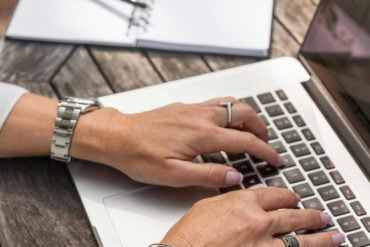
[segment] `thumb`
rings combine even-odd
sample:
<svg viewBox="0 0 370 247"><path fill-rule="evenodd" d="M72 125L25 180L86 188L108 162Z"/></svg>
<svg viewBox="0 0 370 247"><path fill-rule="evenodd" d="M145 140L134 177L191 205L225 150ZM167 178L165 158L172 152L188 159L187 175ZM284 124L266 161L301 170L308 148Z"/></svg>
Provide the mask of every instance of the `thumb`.
<svg viewBox="0 0 370 247"><path fill-rule="evenodd" d="M198 186L213 187L215 188L220 187L228 187L239 184L243 180L243 175L233 168L227 166L214 163L196 163L189 161L175 160L171 160L178 169L181 175L176 179L178 185L183 186L200 185Z"/></svg>

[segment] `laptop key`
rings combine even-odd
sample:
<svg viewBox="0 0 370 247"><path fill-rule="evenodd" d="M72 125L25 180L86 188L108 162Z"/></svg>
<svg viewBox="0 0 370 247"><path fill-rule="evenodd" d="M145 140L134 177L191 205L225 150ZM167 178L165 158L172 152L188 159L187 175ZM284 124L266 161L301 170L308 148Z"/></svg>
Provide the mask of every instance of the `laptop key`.
<svg viewBox="0 0 370 247"><path fill-rule="evenodd" d="M331 177L332 177L336 184L341 184L345 183L345 182L342 176L339 172L340 171L332 171L334 172L330 172Z"/></svg>
<svg viewBox="0 0 370 247"><path fill-rule="evenodd" d="M291 169L293 170L286 171L283 173L286 178L288 181L288 182L292 184L293 183L299 182L305 180L304 176L302 174L299 169Z"/></svg>
<svg viewBox="0 0 370 247"><path fill-rule="evenodd" d="M265 162L263 160L255 157L251 156L251 159L255 165L256 164L258 163Z"/></svg>
<svg viewBox="0 0 370 247"><path fill-rule="evenodd" d="M340 188L340 189L342 193L345 197L348 200L355 199L356 197L352 191L349 186L344 186Z"/></svg>
<svg viewBox="0 0 370 247"><path fill-rule="evenodd" d="M352 208L356 214L357 215L359 216L366 215L366 211L365 210L359 201L355 201L351 203L350 204Z"/></svg>
<svg viewBox="0 0 370 247"><path fill-rule="evenodd" d="M316 143L312 143L311 146L317 155L320 155L325 153L325 152L322 147L319 143L315 142Z"/></svg>
<svg viewBox="0 0 370 247"><path fill-rule="evenodd" d="M257 166L257 169L262 177L270 177L278 174L278 170L277 169L273 167L268 164L264 165L261 165Z"/></svg>
<svg viewBox="0 0 370 247"><path fill-rule="evenodd" d="M247 156L243 153L231 154L233 153L227 153L227 155L228 159L232 162L245 159L246 157Z"/></svg>
<svg viewBox="0 0 370 247"><path fill-rule="evenodd" d="M351 234L348 235L348 239L349 239L353 246L354 247L363 247L370 246L370 241L369 239L363 231Z"/></svg>
<svg viewBox="0 0 370 247"><path fill-rule="evenodd" d="M266 104L270 103L275 102L275 100L274 96L270 93L263 93L265 94L261 94L257 95L257 97L260 101L262 104Z"/></svg>
<svg viewBox="0 0 370 247"><path fill-rule="evenodd" d="M280 116L278 115L283 115L284 113L282 109L279 105L274 105L272 106L266 107L265 109L269 116L271 117Z"/></svg>
<svg viewBox="0 0 370 247"><path fill-rule="evenodd" d="M279 168L281 168L282 169L295 166L295 163L291 156L288 154L283 155L281 156L283 160L283 166Z"/></svg>
<svg viewBox="0 0 370 247"><path fill-rule="evenodd" d="M288 99L288 98L284 91L282 90L277 90L276 93L279 99L283 101Z"/></svg>
<svg viewBox="0 0 370 247"><path fill-rule="evenodd" d="M365 227L368 232L370 233L370 217L366 217L366 218L361 219L361 221Z"/></svg>
<svg viewBox="0 0 370 247"><path fill-rule="evenodd" d="M315 136L313 134L310 130L311 129L303 129L302 132L303 135L305 136L306 140L311 141L311 140L315 140Z"/></svg>
<svg viewBox="0 0 370 247"><path fill-rule="evenodd" d="M284 104L284 106L289 113L295 113L296 111L296 110L292 103L288 102Z"/></svg>
<svg viewBox="0 0 370 247"><path fill-rule="evenodd" d="M298 127L302 127L306 125L303 119L300 115L295 115L297 116L293 116L293 119L296 124Z"/></svg>
<svg viewBox="0 0 370 247"><path fill-rule="evenodd" d="M269 128L268 131L268 140L273 140L278 138L278 137L275 131L273 130L275 129Z"/></svg>
<svg viewBox="0 0 370 247"><path fill-rule="evenodd" d="M270 143L271 147L277 151L275 152L282 153L283 153L287 151L285 147L282 142L278 141Z"/></svg>
<svg viewBox="0 0 370 247"><path fill-rule="evenodd" d="M248 188L254 185L260 184L261 182L257 175L250 175L252 176L248 176L244 177L243 182L242 182L245 187Z"/></svg>
<svg viewBox="0 0 370 247"><path fill-rule="evenodd" d="M284 139L287 143L291 143L299 141L301 141L301 138L296 130L290 130L292 131L283 132L282 135Z"/></svg>
<svg viewBox="0 0 370 247"><path fill-rule="evenodd" d="M345 204L342 200L338 201L337 201L330 203L327 204L328 207L333 216L337 216L342 215L350 212L349 211L349 210Z"/></svg>
<svg viewBox="0 0 370 247"><path fill-rule="evenodd" d="M338 219L337 221L340 226L344 232L349 232L360 228L360 226L356 220L352 215Z"/></svg>
<svg viewBox="0 0 370 247"><path fill-rule="evenodd" d="M300 144L293 145L290 147L292 151L296 157L299 157L307 155L311 153L306 145L307 144L302 143Z"/></svg>
<svg viewBox="0 0 370 247"><path fill-rule="evenodd" d="M318 189L318 192L323 200L326 201L334 199L339 197L339 195L336 189L331 185Z"/></svg>
<svg viewBox="0 0 370 247"><path fill-rule="evenodd" d="M243 98L239 100L240 102L245 103L252 107L255 112L260 113L261 111L261 110L256 102L253 98L254 97L246 97L248 98Z"/></svg>
<svg viewBox="0 0 370 247"><path fill-rule="evenodd" d="M225 164L226 162L225 158L224 158L220 152L215 152L217 153L205 154L201 156L203 158L204 162L210 162L214 163Z"/></svg>
<svg viewBox="0 0 370 247"><path fill-rule="evenodd" d="M293 127L291 123L287 117L284 117L276 119L273 121L276 127L280 130L287 129Z"/></svg>
<svg viewBox="0 0 370 247"><path fill-rule="evenodd" d="M313 209L323 211L324 209L324 208L320 201L316 198L311 198L313 199L310 199L302 201L302 204L305 209Z"/></svg>
<svg viewBox="0 0 370 247"><path fill-rule="evenodd" d="M263 115L261 115L259 116L265 125L265 126L269 126L270 124L270 123L267 118Z"/></svg>
<svg viewBox="0 0 370 247"><path fill-rule="evenodd" d="M308 174L308 175L310 179L315 186L327 183L329 183L329 179L328 178L323 171L317 171L319 172L315 172Z"/></svg>
<svg viewBox="0 0 370 247"><path fill-rule="evenodd" d="M304 183L304 184L297 185L292 187L295 193L296 193L302 198L303 198L314 195L314 192L311 187L308 183Z"/></svg>
<svg viewBox="0 0 370 247"><path fill-rule="evenodd" d="M309 158L304 158L299 160L299 162L304 170L307 171L309 171L320 168L320 167L318 163L314 157L307 157Z"/></svg>
<svg viewBox="0 0 370 247"><path fill-rule="evenodd" d="M329 170L330 169L336 168L335 167L330 158L326 156L323 157L321 157L320 160L322 164L323 164L325 168Z"/></svg>
<svg viewBox="0 0 370 247"><path fill-rule="evenodd" d="M236 163L233 163L232 166L237 170L244 175L249 173L253 173L254 171L254 169L253 169L251 164L249 160L242 160L244 161L240 161Z"/></svg>
<svg viewBox="0 0 370 247"><path fill-rule="evenodd" d="M280 178L274 178L266 180L266 184L269 186L274 187L287 188L287 186L284 181Z"/></svg>

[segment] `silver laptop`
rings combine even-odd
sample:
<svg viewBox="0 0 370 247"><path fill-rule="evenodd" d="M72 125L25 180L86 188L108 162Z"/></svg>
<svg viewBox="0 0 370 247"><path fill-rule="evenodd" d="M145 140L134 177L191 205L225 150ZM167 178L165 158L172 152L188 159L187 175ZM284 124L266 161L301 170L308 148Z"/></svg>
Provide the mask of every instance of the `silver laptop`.
<svg viewBox="0 0 370 247"><path fill-rule="evenodd" d="M244 181L238 186L221 190L196 187L177 189L141 184L133 181L121 173L101 165L76 161L69 166L98 242L103 246L145 246L160 241L171 226L199 199L232 190L245 188L258 183L274 186L291 188L302 197L300 208L317 208L333 215L333 224L325 230L339 230L347 235L345 246L370 246L370 151L370 1L322 0L300 52L300 61L287 57L275 59L135 90L101 98L103 105L114 107L125 113L141 112L175 102L193 103L221 96L233 96L251 105L265 121L269 132L269 142L285 159L284 168L274 169L264 162L246 154L232 154L221 152L199 156L199 162L212 161L234 167L244 174Z"/></svg>

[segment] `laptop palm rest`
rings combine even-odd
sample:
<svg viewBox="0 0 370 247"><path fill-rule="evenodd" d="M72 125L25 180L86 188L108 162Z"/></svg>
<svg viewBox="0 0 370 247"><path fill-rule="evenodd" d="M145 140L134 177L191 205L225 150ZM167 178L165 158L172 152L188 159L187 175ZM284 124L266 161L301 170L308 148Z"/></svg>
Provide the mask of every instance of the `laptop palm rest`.
<svg viewBox="0 0 370 247"><path fill-rule="evenodd" d="M164 236L173 224L177 222L186 211L197 201L203 198L213 196L219 192L215 190L197 187L188 187L180 189L156 186L147 186L129 192L107 197L103 200L111 220L120 239L122 246L147 246L152 243L159 242L158 236Z"/></svg>

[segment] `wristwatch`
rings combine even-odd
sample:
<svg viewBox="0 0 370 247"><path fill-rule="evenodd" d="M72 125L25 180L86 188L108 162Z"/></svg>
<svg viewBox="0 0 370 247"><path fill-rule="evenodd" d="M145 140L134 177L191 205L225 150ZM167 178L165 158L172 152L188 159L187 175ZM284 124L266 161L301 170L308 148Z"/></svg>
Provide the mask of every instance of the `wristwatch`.
<svg viewBox="0 0 370 247"><path fill-rule="evenodd" d="M84 99L80 98L68 97L59 101L58 107L58 111L55 123L52 140L51 147L51 158L60 161L67 162L71 162L70 152L71 142L74 132L76 124L80 115L101 108L101 105L98 99L92 98Z"/></svg>

